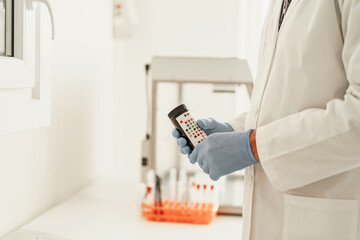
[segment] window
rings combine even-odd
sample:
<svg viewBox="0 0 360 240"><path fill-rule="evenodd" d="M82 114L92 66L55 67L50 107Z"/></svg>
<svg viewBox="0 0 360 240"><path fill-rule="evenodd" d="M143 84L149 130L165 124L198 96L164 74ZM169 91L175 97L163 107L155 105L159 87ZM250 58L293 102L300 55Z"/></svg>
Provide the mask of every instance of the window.
<svg viewBox="0 0 360 240"><path fill-rule="evenodd" d="M0 0L0 43L2 47L0 48L0 135L1 135L50 125L50 81L48 57L50 36L49 31L50 27L49 23L49 19L41 4L34 5L32 0Z"/></svg>
<svg viewBox="0 0 360 240"><path fill-rule="evenodd" d="M13 0L0 0L0 56L13 56Z"/></svg>

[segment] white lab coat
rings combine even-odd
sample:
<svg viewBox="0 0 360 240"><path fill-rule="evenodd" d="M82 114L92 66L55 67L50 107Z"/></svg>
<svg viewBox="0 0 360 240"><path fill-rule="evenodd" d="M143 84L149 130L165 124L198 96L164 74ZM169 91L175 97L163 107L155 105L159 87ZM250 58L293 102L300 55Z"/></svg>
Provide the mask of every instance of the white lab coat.
<svg viewBox="0 0 360 240"><path fill-rule="evenodd" d="M360 198L360 0L339 0L339 13L334 0L293 0L278 33L278 23L282 0L272 0L263 28L257 76L251 100L251 111L229 122L235 130L257 129L257 145L261 163L246 168L245 186L243 239L262 240L360 240L359 202Z"/></svg>

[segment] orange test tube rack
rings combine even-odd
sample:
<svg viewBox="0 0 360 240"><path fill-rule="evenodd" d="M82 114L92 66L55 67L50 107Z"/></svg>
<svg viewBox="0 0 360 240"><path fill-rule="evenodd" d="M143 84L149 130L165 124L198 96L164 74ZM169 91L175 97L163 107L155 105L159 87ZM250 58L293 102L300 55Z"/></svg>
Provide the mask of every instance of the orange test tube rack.
<svg viewBox="0 0 360 240"><path fill-rule="evenodd" d="M218 207L211 203L192 203L188 205L187 201L183 203L178 202L163 201L162 206L148 205L142 202L142 214L146 219L150 221L169 222L188 223L193 224L209 224L215 217L217 215Z"/></svg>

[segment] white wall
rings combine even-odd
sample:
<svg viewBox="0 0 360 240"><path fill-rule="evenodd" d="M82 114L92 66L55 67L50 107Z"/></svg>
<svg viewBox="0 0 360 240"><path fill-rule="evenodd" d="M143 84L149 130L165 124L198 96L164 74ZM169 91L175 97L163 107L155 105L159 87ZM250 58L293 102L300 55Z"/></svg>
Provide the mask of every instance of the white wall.
<svg viewBox="0 0 360 240"><path fill-rule="evenodd" d="M118 146L126 146L118 155L120 171L125 170L121 173L131 178L139 179L140 155L140 141L145 137L145 112L144 85L144 64L149 62L154 55L167 56L200 56L223 57L236 57L238 53L239 0L184 0L180 1L158 0L137 0L140 22L132 37L118 42L117 48L123 51L123 56L119 58L117 66L122 66L118 73L123 80L118 97L118 108L117 121L122 123L122 128L117 131L123 133L118 140ZM167 111L176 104L176 98L171 94L176 91L172 86L164 85L159 92L159 113L162 130L162 135L158 137L161 143L158 155L175 145L171 138L171 125L167 117ZM211 112L203 116L194 105L193 111L196 116L203 117L212 116ZM127 118L122 114L123 110L127 112ZM174 147L173 152L179 152ZM192 100L188 99L187 104ZM171 162L170 158L167 163Z"/></svg>
<svg viewBox="0 0 360 240"><path fill-rule="evenodd" d="M258 60L258 55L261 33L262 28L263 24L268 8L270 0L252 0L254 1L246 0L240 0L240 5L239 12L240 10L239 25L239 33L238 31L240 41L238 51L239 56L246 58L248 60L250 68L255 79Z"/></svg>
<svg viewBox="0 0 360 240"><path fill-rule="evenodd" d="M0 137L0 237L19 226L53 205L66 198L96 177L111 169L113 165L113 116L114 52L112 34L112 1L80 0L64 0L62 1L51 1L54 10L56 29L56 39L53 43L52 62L52 123L51 127L34 130Z"/></svg>

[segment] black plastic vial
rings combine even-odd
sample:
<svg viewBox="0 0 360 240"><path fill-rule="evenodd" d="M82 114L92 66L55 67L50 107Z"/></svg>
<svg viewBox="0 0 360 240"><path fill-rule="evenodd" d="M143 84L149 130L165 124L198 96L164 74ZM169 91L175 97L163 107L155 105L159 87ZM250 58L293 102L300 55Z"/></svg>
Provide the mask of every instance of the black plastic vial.
<svg viewBox="0 0 360 240"><path fill-rule="evenodd" d="M181 134L181 136L185 138L187 141L187 145L191 148L189 149L193 150L195 146L203 141L207 136L205 133L198 125L195 118L193 118L193 117L187 108L185 104L181 104L172 110L168 115L174 126Z"/></svg>

